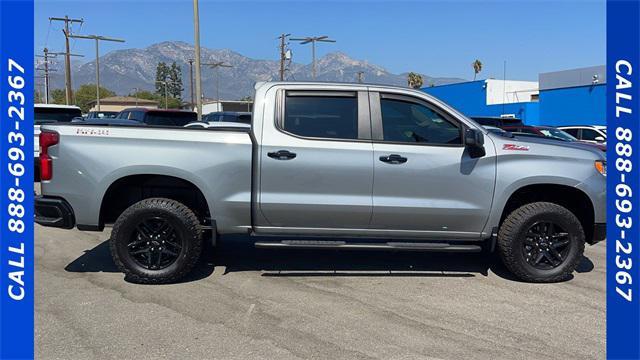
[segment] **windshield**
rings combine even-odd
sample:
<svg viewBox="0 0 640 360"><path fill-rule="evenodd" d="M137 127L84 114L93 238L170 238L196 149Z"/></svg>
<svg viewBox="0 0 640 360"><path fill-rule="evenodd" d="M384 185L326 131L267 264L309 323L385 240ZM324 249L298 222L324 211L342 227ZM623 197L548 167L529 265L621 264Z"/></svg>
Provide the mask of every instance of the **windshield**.
<svg viewBox="0 0 640 360"><path fill-rule="evenodd" d="M50 108L36 107L34 110L34 116L35 124L38 125L45 123L62 122L70 122L75 117L81 117L82 115L80 109L70 108Z"/></svg>
<svg viewBox="0 0 640 360"><path fill-rule="evenodd" d="M567 141L577 141L577 138L576 138L564 131L559 129L553 128L539 128L538 130L546 137L550 137L559 139Z"/></svg>

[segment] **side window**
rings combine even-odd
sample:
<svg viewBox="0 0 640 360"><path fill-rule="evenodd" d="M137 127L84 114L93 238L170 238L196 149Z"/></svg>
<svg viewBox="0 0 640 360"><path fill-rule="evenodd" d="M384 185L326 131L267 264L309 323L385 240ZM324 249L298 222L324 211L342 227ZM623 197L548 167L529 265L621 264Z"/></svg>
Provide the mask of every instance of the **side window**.
<svg viewBox="0 0 640 360"><path fill-rule="evenodd" d="M127 111L123 111L118 114L117 118L122 119L128 119L129 115L129 112Z"/></svg>
<svg viewBox="0 0 640 360"><path fill-rule="evenodd" d="M358 100L356 96L310 96L290 96L287 94L285 101L284 118L281 126L284 130L293 134L308 137L342 139L358 139Z"/></svg>
<svg viewBox="0 0 640 360"><path fill-rule="evenodd" d="M573 128L569 129L564 129L564 131L568 133L574 137L578 138L578 135L579 129Z"/></svg>
<svg viewBox="0 0 640 360"><path fill-rule="evenodd" d="M130 114L129 119L141 122L144 120L144 112L140 111L132 111Z"/></svg>
<svg viewBox="0 0 640 360"><path fill-rule="evenodd" d="M582 129L582 140L595 141L596 141L596 137L601 136L599 133L594 130L590 129Z"/></svg>
<svg viewBox="0 0 640 360"><path fill-rule="evenodd" d="M452 145L455 144L462 144L461 131L459 126L449 121L433 110L421 104L402 100L386 98L381 98L381 105L383 132L383 137L384 141L415 143L442 144Z"/></svg>

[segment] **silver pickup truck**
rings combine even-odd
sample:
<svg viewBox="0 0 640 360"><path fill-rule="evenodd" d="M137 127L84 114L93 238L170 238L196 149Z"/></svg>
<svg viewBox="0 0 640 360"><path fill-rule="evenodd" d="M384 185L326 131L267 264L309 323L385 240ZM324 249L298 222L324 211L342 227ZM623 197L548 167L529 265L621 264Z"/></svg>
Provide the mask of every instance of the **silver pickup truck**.
<svg viewBox="0 0 640 360"><path fill-rule="evenodd" d="M568 279L582 258L584 246L605 239L605 189L606 163L602 152L586 147L533 138L491 133L446 104L422 92L403 88L357 84L303 83L257 83L252 128L188 128L70 125L44 125L41 134L42 195L36 199L36 222L45 226L102 231L107 224L113 226L109 248L118 267L133 281L148 283L173 282L188 273L197 262L205 242L224 234L262 235L255 245L263 248L378 249L462 252L497 251L508 268L523 281L550 282Z"/></svg>

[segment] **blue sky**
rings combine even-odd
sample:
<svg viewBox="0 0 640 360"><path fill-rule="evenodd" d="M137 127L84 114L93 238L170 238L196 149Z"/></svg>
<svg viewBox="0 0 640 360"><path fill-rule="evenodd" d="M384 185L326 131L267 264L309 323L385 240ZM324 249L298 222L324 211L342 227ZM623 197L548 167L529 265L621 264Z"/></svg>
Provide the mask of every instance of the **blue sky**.
<svg viewBox="0 0 640 360"><path fill-rule="evenodd" d="M308 1L241 1L225 2L200 0L201 45L210 48L228 48L249 57L274 60L278 58L276 36L285 31L297 36L328 35L338 41L334 44L319 44L318 56L334 51L342 51L357 59L367 60L395 73L416 71L435 76L473 78L471 63L477 57L485 64L481 77L502 78L503 62L507 60L507 79L536 80L538 73L605 63L605 1L415 1L409 2L387 1L314 2ZM35 51L41 53L45 44L53 51L62 51L65 45L60 22L49 24L48 17L81 17L86 21L81 29L74 24L74 32L125 38L127 43L101 43L101 53L124 48L140 48L166 40L180 40L193 43L192 0L97 1L93 0L73 1L35 0ZM75 40L72 51L85 55L84 62L94 58L94 42L87 40ZM295 62L308 63L311 58L309 47L291 43Z"/></svg>

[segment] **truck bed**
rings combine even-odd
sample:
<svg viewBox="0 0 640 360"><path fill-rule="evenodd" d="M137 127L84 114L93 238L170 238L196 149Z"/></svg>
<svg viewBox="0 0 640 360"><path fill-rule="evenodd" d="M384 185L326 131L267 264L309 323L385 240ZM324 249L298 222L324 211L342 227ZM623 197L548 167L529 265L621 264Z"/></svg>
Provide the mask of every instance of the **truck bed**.
<svg viewBox="0 0 640 360"><path fill-rule="evenodd" d="M88 227L98 227L103 225L100 217L101 205L105 194L114 183L130 176L159 175L170 176L186 180L201 190L211 208L215 206L217 214L216 219L218 228L232 232L243 231L250 222L251 202L251 185L252 141L249 129L231 127L206 129L128 126L83 125L71 124L42 125L42 131L56 131L59 135L59 144L50 148L49 153L53 159L53 176L51 180L42 182L42 192L48 196L64 198L73 208L76 224Z"/></svg>

